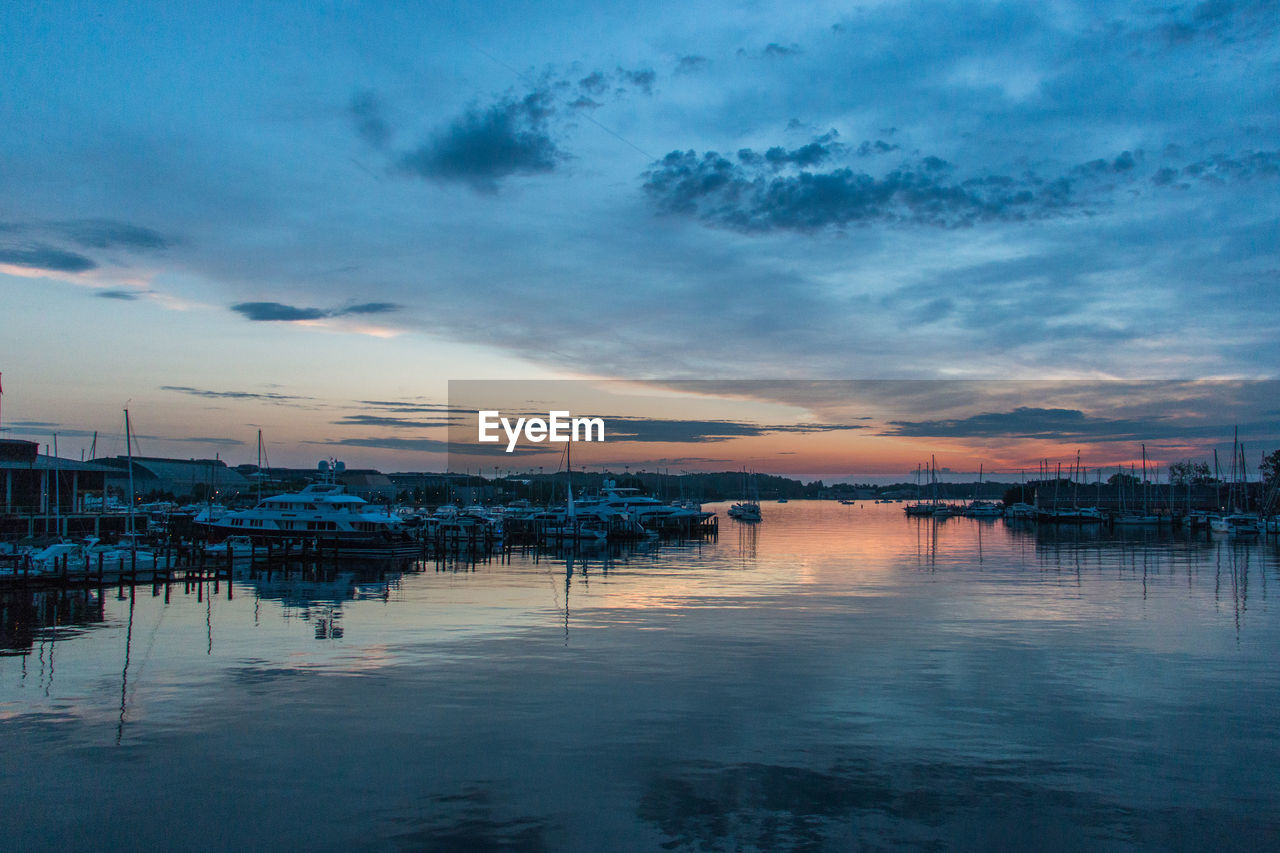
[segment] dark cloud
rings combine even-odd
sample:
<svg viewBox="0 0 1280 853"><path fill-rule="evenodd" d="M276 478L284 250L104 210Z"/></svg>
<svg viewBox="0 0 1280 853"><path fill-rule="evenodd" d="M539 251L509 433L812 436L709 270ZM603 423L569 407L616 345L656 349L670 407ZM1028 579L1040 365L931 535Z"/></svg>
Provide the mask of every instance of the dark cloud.
<svg viewBox="0 0 1280 853"><path fill-rule="evenodd" d="M656 78L656 73L652 70L647 69L639 70L627 70L619 67L617 71L622 80L639 89L646 95L651 95Z"/></svg>
<svg viewBox="0 0 1280 853"><path fill-rule="evenodd" d="M852 153L833 130L798 148L741 149L731 156L715 152L673 151L643 174L645 191L661 212L695 217L707 224L749 232L781 230L811 231L851 225L906 224L953 228L989 221L1031 221L1092 212L1090 206L1113 202L1118 188L1144 181L1148 187L1186 189L1191 181L1224 185L1280 177L1280 150L1247 150L1236 155L1218 154L1178 167L1156 163L1148 168L1146 152L1128 149L1112 157L1092 159L1043 177L1027 169L1015 174L983 173L963 174L955 164L936 156L922 156L879 174L840 164L849 153L863 158L901 150L899 145L882 139L862 142ZM802 126L794 119L788 129Z"/></svg>
<svg viewBox="0 0 1280 853"><path fill-rule="evenodd" d="M330 316L338 316L372 314L392 313L400 310L403 307L395 303L383 302L372 302L358 304L334 310Z"/></svg>
<svg viewBox="0 0 1280 853"><path fill-rule="evenodd" d="M1006 437L1051 439L1071 437L1078 438L1085 434L1114 433L1121 425L1130 436L1136 424L1085 416L1084 412L1078 409L1020 407L1008 412L987 412L962 418L927 421L891 421L887 434L901 436L924 437Z"/></svg>
<svg viewBox="0 0 1280 853"><path fill-rule="evenodd" d="M624 416L604 416L607 441L697 443L725 441L735 438L757 436L775 433L811 433L865 429L865 425L835 424L814 424L764 425L738 421L661 419Z"/></svg>
<svg viewBox="0 0 1280 853"><path fill-rule="evenodd" d="M856 152L858 156L863 157L888 153L893 151L900 150L901 146L881 140L876 140L873 142L868 140L862 142L859 146Z"/></svg>
<svg viewBox="0 0 1280 853"><path fill-rule="evenodd" d="M249 320L263 322L284 322L322 319L330 316L330 311L314 308L300 308L276 302L246 302L232 305L231 310L235 311Z"/></svg>
<svg viewBox="0 0 1280 853"><path fill-rule="evenodd" d="M802 168L819 165L830 158L833 152L838 146L825 145L817 141L789 151L780 147L769 148L765 153L764 158L770 165L778 168L788 165L792 165Z"/></svg>
<svg viewBox="0 0 1280 853"><path fill-rule="evenodd" d="M1132 171L1136 164L1135 155L1131 152L1126 150L1112 160L1097 159L1075 166L1071 171L1071 175L1104 176L1114 174L1121 174ZM1142 152L1138 152L1137 156L1142 158Z"/></svg>
<svg viewBox="0 0 1280 853"><path fill-rule="evenodd" d="M23 435L48 438L56 430L57 436L65 438L92 437L98 433L92 430L63 427L58 424L35 421L5 421L4 427L5 431L18 435ZM153 439L157 436L135 436L135 438L142 438ZM51 453L51 448L46 447L41 450L49 449Z"/></svg>
<svg viewBox="0 0 1280 853"><path fill-rule="evenodd" d="M83 219L51 223L51 229L82 247L99 249L120 248L141 251L154 251L166 249L176 243L174 239L152 229L107 219Z"/></svg>
<svg viewBox="0 0 1280 853"><path fill-rule="evenodd" d="M238 439L218 437L185 437L175 438L153 437L159 440L180 443L207 444L226 446L243 446L246 442Z"/></svg>
<svg viewBox="0 0 1280 853"><path fill-rule="evenodd" d="M385 148L390 141L392 130L384 115L384 108L379 98L372 91L360 91L354 95L348 109L358 134L371 145L378 148Z"/></svg>
<svg viewBox="0 0 1280 853"><path fill-rule="evenodd" d="M453 410L446 404L420 403L413 401L382 401L362 400L357 403L366 406L377 407L385 411L413 414L426 413L441 413L448 414Z"/></svg>
<svg viewBox="0 0 1280 853"><path fill-rule="evenodd" d="M593 71L592 73L583 78L578 81L578 86L587 93L594 95L601 95L608 91L610 87L610 82L608 76L602 72L598 71Z"/></svg>
<svg viewBox="0 0 1280 853"><path fill-rule="evenodd" d="M1187 165L1181 170L1183 175L1209 182L1223 184L1260 178L1274 178L1280 176L1280 150L1272 151L1247 151L1235 157L1219 154Z"/></svg>
<svg viewBox="0 0 1280 853"><path fill-rule="evenodd" d="M64 273L79 273L99 268L96 261L76 251L72 251L41 241L66 242L82 248L97 249L120 248L137 251L156 251L172 246L175 240L151 229L107 219L78 219L74 220L17 222L0 223L0 233L21 234L35 241L0 247L0 263ZM104 298L132 298L105 294Z"/></svg>
<svg viewBox="0 0 1280 853"><path fill-rule="evenodd" d="M676 68L677 73L691 73L699 70L707 66L708 60L705 56L697 55L687 55L679 58Z"/></svg>
<svg viewBox="0 0 1280 853"><path fill-rule="evenodd" d="M11 430L17 434L43 436L55 432L60 437L67 438L108 436L109 434L94 430L65 427L57 423L40 421L6 421L6 430ZM174 437L158 435L135 434L132 439L137 440L196 444L208 444L224 446L239 446L246 443L234 438L198 436L192 437ZM124 435L115 435L123 440Z"/></svg>
<svg viewBox="0 0 1280 853"><path fill-rule="evenodd" d="M447 453L450 448L448 441L429 438L377 437L366 437L364 438L346 438L338 440L319 442L305 442L311 444L318 444L361 447L377 449L381 449Z"/></svg>
<svg viewBox="0 0 1280 853"><path fill-rule="evenodd" d="M201 389L185 386L166 386L160 386L160 390L168 391L206 398L215 399L250 399L281 403L314 400L310 397L282 394L270 392L220 391Z"/></svg>
<svg viewBox="0 0 1280 853"><path fill-rule="evenodd" d="M551 173L565 157L550 135L548 120L552 112L552 101L548 91L538 90L520 99L505 99L484 109L471 109L417 148L403 155L399 163L401 170L427 179L462 182L481 192L495 192L500 181L511 176Z"/></svg>
<svg viewBox="0 0 1280 853"><path fill-rule="evenodd" d="M806 434L828 432L834 432L863 429L869 428L865 425L859 424L837 424L799 423L801 424L773 425L763 427L764 433L795 433Z"/></svg>
<svg viewBox="0 0 1280 853"><path fill-rule="evenodd" d="M1114 157L1093 159L1064 169L1059 175L1043 177L1027 170L1017 174L959 174L957 166L937 156L922 156L879 175L835 163L850 152L832 131L794 150L778 146L760 152L746 147L730 157L711 150L699 156L695 151L673 152L644 173L644 190L661 211L697 218L707 224L749 232L779 230L814 231L829 227L875 224L908 224L950 228L990 221L1030 221L1073 215L1113 200L1117 189L1147 178L1149 186L1186 188L1191 180L1225 184L1280 177L1280 151L1247 151L1235 156L1216 155L1176 169L1167 165L1148 172L1144 151L1123 151ZM852 154L862 157L899 150L898 144L864 141Z"/></svg>
<svg viewBox="0 0 1280 853"><path fill-rule="evenodd" d="M1060 408L1018 407L1005 412L986 412L962 418L918 421L891 421L884 434L896 436L966 438L1011 438L1079 441L1088 442L1131 441L1135 442L1173 439L1194 440L1221 438L1225 430L1220 423L1205 423L1202 417L1193 421L1158 415L1139 418L1108 418L1091 416L1078 409ZM1274 435L1280 431L1280 421L1253 421L1238 425L1242 433L1253 435Z"/></svg>
<svg viewBox="0 0 1280 853"><path fill-rule="evenodd" d="M419 429L424 428L439 428L453 426L453 420L448 418L434 421L412 420L375 415L347 415L332 424L340 426L366 426Z"/></svg>
<svg viewBox="0 0 1280 853"><path fill-rule="evenodd" d="M139 293L136 291L120 290L101 290L94 293L99 298L126 301L132 301L139 299Z"/></svg>
<svg viewBox="0 0 1280 853"><path fill-rule="evenodd" d="M246 302L232 305L231 310L235 311L250 320L260 322L287 322L311 320L356 315L390 313L400 310L401 306L394 303L379 302L365 303L333 309L303 308L276 302Z"/></svg>
<svg viewBox="0 0 1280 853"><path fill-rule="evenodd" d="M1207 0L1191 6L1174 6L1169 13L1170 19L1155 29L1171 45L1184 45L1200 41L1229 45L1273 34L1280 25L1280 4L1273 0L1254 0L1248 3L1236 0Z"/></svg>
<svg viewBox="0 0 1280 853"><path fill-rule="evenodd" d="M673 152L644 174L646 192L662 212L696 217L706 223L746 231L794 230L807 231L852 224L903 223L953 228L990 220L1016 221L1064 215L1074 207L1071 181L1066 177L1048 181L1029 175L1018 176L987 175L961 180L950 177L948 163L931 156L878 177L844 167L818 173L804 170L805 165L823 162L840 152L834 142L816 142L796 150L772 149L761 155L747 148L738 152L736 162L717 153ZM782 168L795 166L802 170L793 174L777 174Z"/></svg>
<svg viewBox="0 0 1280 853"><path fill-rule="evenodd" d="M6 264L33 269L40 269L54 272L77 273L88 271L98 266L94 261L82 255L40 244L24 248L0 248L0 264Z"/></svg>
<svg viewBox="0 0 1280 853"><path fill-rule="evenodd" d="M774 43L770 43L764 48L763 52L765 56L776 57L785 57L795 55L802 51L797 44L785 45Z"/></svg>
<svg viewBox="0 0 1280 853"><path fill-rule="evenodd" d="M612 91L616 94L622 94L626 87L633 87L650 96L657 78L656 72L650 69L627 70L619 66L612 72L594 71L577 81L576 85L581 92L590 97L585 99L589 101L604 96ZM560 85L569 86L568 81L563 81Z"/></svg>
<svg viewBox="0 0 1280 853"><path fill-rule="evenodd" d="M596 109L602 106L602 104L585 96L580 96L569 104L570 107L576 109Z"/></svg>
<svg viewBox="0 0 1280 853"><path fill-rule="evenodd" d="M844 146L835 141L839 134L834 130L799 148L789 150L780 146L769 148L762 155L751 149L740 149L737 153L739 161L748 166L755 167L766 166L775 171L791 166L797 167L801 169L819 165L844 152Z"/></svg>

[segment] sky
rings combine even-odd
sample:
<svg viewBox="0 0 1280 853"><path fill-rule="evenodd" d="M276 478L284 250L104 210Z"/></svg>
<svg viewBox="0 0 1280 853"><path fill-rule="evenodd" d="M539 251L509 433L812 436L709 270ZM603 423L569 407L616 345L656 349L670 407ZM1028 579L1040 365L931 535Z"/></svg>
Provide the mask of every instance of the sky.
<svg viewBox="0 0 1280 853"><path fill-rule="evenodd" d="M1280 5L1274 2L1133 3L686 3L9 4L0 9L0 314L3 435L49 442L54 431L75 454L99 431L99 453L123 452L122 409L129 405L145 453L254 461L259 427L280 464L304 464L340 452L354 468L430 469L441 457L403 444L406 428L371 422L382 404L443 405L449 380L585 378L679 380L1275 378L1280 352ZM824 417L793 385L778 386L797 423ZM905 420L930 423L946 406L925 400ZM1008 398L986 414L1009 416L1038 404Z"/></svg>

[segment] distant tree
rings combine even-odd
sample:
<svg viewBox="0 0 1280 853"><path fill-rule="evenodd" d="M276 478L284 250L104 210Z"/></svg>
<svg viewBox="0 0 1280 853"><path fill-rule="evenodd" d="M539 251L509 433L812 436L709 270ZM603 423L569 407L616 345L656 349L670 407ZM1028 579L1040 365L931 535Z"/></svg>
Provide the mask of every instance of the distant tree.
<svg viewBox="0 0 1280 853"><path fill-rule="evenodd" d="M1190 484L1197 485L1206 484L1212 481L1211 470L1206 462L1194 462L1190 460L1183 461L1171 463L1169 470L1171 482L1175 485L1184 486Z"/></svg>
<svg viewBox="0 0 1280 853"><path fill-rule="evenodd" d="M1005 491L1002 499L1006 506L1010 506L1016 503L1032 503L1034 496L1034 489L1028 486L1018 485L1010 488Z"/></svg>
<svg viewBox="0 0 1280 853"><path fill-rule="evenodd" d="M1280 484L1280 450L1277 450L1264 457L1259 467L1261 473L1264 481L1270 488Z"/></svg>
<svg viewBox="0 0 1280 853"><path fill-rule="evenodd" d="M1132 488L1141 484L1140 478L1130 474L1121 472L1117 472L1107 479L1107 483L1114 487Z"/></svg>

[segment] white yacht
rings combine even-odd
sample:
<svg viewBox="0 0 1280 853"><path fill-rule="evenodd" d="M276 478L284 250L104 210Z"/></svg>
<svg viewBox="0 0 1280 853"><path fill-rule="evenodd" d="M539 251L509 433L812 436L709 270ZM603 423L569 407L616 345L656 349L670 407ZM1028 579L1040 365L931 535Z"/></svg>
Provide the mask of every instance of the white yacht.
<svg viewBox="0 0 1280 853"><path fill-rule="evenodd" d="M345 486L330 482L310 484L299 492L278 495L264 499L251 509L229 512L206 525L218 535L242 535L257 540L303 539L363 543L389 542L403 538L404 530L402 519L388 510L373 510L364 499L345 493Z"/></svg>
<svg viewBox="0 0 1280 853"><path fill-rule="evenodd" d="M978 500L974 500L963 509L961 514L968 517L979 518L996 518L1002 516L1004 511L1002 507L991 501Z"/></svg>
<svg viewBox="0 0 1280 853"><path fill-rule="evenodd" d="M434 513L421 517L422 528L425 536L433 539L499 542L504 538L503 516L486 507L475 505L461 507L451 504L440 506Z"/></svg>
<svg viewBox="0 0 1280 853"><path fill-rule="evenodd" d="M669 504L652 497L641 495L637 489L616 487L611 481L606 481L602 488L601 497L594 499L575 498L577 514L594 514L606 517L611 514L624 514L641 523L673 519L705 520L715 514L683 505Z"/></svg>
<svg viewBox="0 0 1280 853"><path fill-rule="evenodd" d="M1035 506L1024 502L1016 502L1005 508L1005 514L1006 518L1035 520L1038 514Z"/></svg>

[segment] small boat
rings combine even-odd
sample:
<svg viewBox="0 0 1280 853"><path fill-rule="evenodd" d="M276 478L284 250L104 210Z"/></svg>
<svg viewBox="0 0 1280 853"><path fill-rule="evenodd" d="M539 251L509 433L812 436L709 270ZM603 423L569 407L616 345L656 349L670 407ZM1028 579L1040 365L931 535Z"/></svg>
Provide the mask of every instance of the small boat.
<svg viewBox="0 0 1280 853"><path fill-rule="evenodd" d="M608 528L602 525L599 521L586 519L566 519L564 523L558 526L552 526L545 528L544 533L547 538L555 540L568 540L592 543L604 543L608 538Z"/></svg>
<svg viewBox="0 0 1280 853"><path fill-rule="evenodd" d="M1213 532L1241 538L1258 536L1261 531L1258 517L1242 513L1231 513L1233 514L1210 516L1210 528Z"/></svg>
<svg viewBox="0 0 1280 853"><path fill-rule="evenodd" d="M254 550L254 544L251 538L247 536L230 536L221 542L205 546L204 551L206 555L213 556L225 555L231 553L233 557L238 556L250 557Z"/></svg>
<svg viewBox="0 0 1280 853"><path fill-rule="evenodd" d="M1185 517L1184 522L1189 530L1202 530L1209 527L1209 514L1201 511L1191 512Z"/></svg>
<svg viewBox="0 0 1280 853"><path fill-rule="evenodd" d="M1037 510L1034 505L1023 502L1016 502L1005 509L1005 517L1012 519L1034 520L1037 516Z"/></svg>
<svg viewBox="0 0 1280 853"><path fill-rule="evenodd" d="M1099 509L1095 507L1074 507L1040 513L1040 519L1051 523L1082 524L1101 523L1106 520L1105 514Z"/></svg>
<svg viewBox="0 0 1280 853"><path fill-rule="evenodd" d="M35 572L46 573L52 573L59 570L64 562L70 563L72 559L82 555L82 547L79 543L67 542L56 542L41 550L32 552L28 557L30 569Z"/></svg>
<svg viewBox="0 0 1280 853"><path fill-rule="evenodd" d="M1112 523L1117 526L1153 526L1159 524L1160 520L1156 515L1146 515L1138 513L1127 513L1112 517Z"/></svg>
<svg viewBox="0 0 1280 853"><path fill-rule="evenodd" d="M965 507L962 514L968 517L977 518L993 518L1000 517L1003 513L1002 507L992 502L987 501L975 500Z"/></svg>
<svg viewBox="0 0 1280 853"><path fill-rule="evenodd" d="M751 475L749 481L744 470L743 475L743 483L744 499L732 505L727 512L729 517L740 521L753 522L762 520L755 475Z"/></svg>

